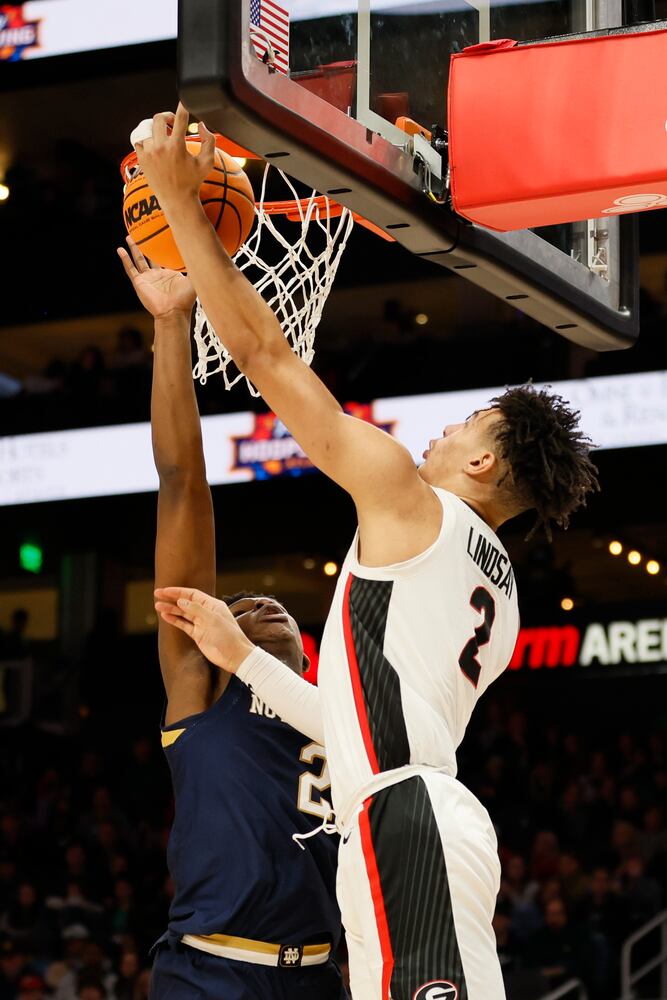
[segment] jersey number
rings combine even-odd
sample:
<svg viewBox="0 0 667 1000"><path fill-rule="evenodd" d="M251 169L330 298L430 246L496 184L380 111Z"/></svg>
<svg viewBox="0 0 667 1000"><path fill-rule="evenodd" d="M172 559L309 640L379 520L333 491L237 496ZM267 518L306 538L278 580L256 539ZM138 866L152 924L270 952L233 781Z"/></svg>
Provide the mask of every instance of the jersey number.
<svg viewBox="0 0 667 1000"><path fill-rule="evenodd" d="M473 591L470 600L470 605L483 616L483 621L474 631L474 636L470 638L464 647L459 658L459 665L463 673L476 688L477 686L481 670L481 665L477 658L480 648L489 642L496 611L493 597L484 587L480 586Z"/></svg>
<svg viewBox="0 0 667 1000"><path fill-rule="evenodd" d="M300 754L300 761L312 765L316 762L320 763L319 771L315 773L311 771L304 771L299 779L297 805L301 812L326 820L331 811L330 804L322 798L322 793L330 787L330 781L328 765L324 748L317 743L313 742L303 747Z"/></svg>

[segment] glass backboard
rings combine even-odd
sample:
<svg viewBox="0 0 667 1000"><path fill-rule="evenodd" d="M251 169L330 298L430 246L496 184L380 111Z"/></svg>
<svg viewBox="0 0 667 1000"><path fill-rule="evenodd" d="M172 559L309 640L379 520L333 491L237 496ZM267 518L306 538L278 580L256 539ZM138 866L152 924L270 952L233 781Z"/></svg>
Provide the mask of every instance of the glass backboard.
<svg viewBox="0 0 667 1000"><path fill-rule="evenodd" d="M400 122L407 117L431 132L434 125L447 130L447 93L450 55L478 42L505 37L527 41L615 28L623 24L622 0L279 0L179 0L179 48L181 96L193 115L258 155L278 163L290 175L330 195L376 224L410 251L458 273L574 341L601 351L630 345L638 335L636 219L630 217L590 220L540 230L497 234L455 217L446 204L446 161L424 141L409 138ZM436 204L427 193L421 152L426 159L433 188L445 204ZM593 66L590 80L581 80L582 101L588 86L596 86Z"/></svg>

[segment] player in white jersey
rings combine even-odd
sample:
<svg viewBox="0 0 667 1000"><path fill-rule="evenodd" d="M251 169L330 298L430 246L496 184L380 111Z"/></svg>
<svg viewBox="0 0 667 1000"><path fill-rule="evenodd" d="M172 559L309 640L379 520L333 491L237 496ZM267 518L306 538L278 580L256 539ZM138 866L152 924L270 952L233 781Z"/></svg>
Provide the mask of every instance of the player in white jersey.
<svg viewBox="0 0 667 1000"><path fill-rule="evenodd" d="M212 165L213 138L205 131L198 158L185 151L187 112L181 106L176 115L155 116L153 138L138 145L139 162L159 198L207 315L242 372L254 383L314 463L353 496L360 528L347 557L326 628L320 662L320 691L314 690L243 636L224 605L200 593L176 588L158 592L157 608L166 620L188 632L211 661L239 675L285 720L327 745L338 828L342 831L338 889L350 956L351 986L356 1000L499 1000L504 994L491 923L500 878L494 831L485 809L456 779L456 751L478 695L507 667L519 627L513 571L495 531L503 522L532 507L547 529L551 519L563 525L596 483L587 438L578 430L577 417L559 397L527 387L511 390L431 442L419 471L405 448L383 431L346 415L316 375L291 352L273 313L224 253L198 201L199 184Z"/></svg>

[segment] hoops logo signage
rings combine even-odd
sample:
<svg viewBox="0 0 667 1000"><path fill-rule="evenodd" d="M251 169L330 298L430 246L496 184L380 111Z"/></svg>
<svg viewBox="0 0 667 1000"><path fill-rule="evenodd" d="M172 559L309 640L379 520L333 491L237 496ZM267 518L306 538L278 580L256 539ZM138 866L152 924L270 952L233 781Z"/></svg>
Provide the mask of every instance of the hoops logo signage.
<svg viewBox="0 0 667 1000"><path fill-rule="evenodd" d="M273 413L255 415L255 428L250 436L232 438L234 453L232 471L252 470L254 480L264 480L281 476L299 476L317 471L309 459L281 421ZM394 422L377 422L373 417L373 408L371 404L357 404L351 403L344 407L346 413L368 422L391 434L395 426Z"/></svg>
<svg viewBox="0 0 667 1000"><path fill-rule="evenodd" d="M26 20L23 15L23 7L3 5L0 8L0 61L21 61L27 49L31 49L39 46L39 28L42 20Z"/></svg>
<svg viewBox="0 0 667 1000"><path fill-rule="evenodd" d="M413 996L413 1000L458 1000L459 992L457 987L449 981L441 980L443 981L435 981L425 984L416 991Z"/></svg>

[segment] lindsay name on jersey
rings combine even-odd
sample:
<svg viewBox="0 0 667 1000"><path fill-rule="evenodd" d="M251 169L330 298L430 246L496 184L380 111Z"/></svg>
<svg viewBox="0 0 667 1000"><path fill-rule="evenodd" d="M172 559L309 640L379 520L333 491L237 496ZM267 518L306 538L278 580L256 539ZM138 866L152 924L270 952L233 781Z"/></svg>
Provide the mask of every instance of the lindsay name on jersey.
<svg viewBox="0 0 667 1000"><path fill-rule="evenodd" d="M512 595L514 587L514 575L509 559L482 534L471 527L468 532L467 551L469 555L480 568L486 577L500 590L505 592L508 598Z"/></svg>

